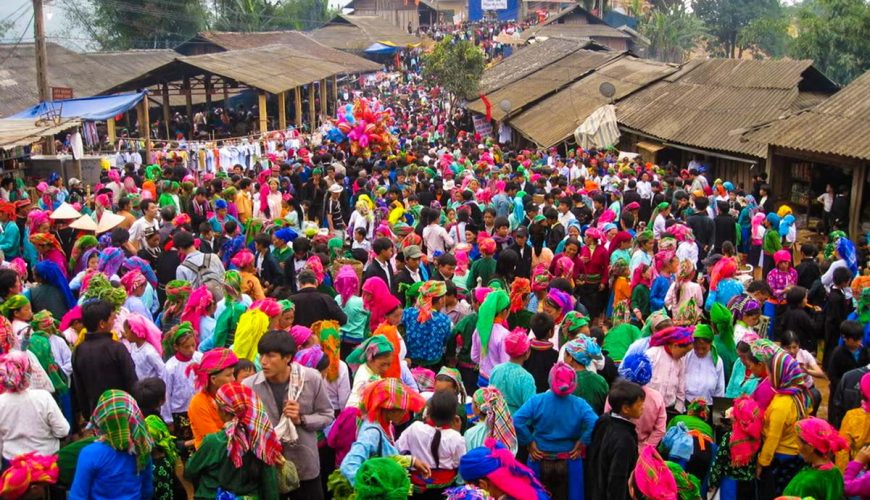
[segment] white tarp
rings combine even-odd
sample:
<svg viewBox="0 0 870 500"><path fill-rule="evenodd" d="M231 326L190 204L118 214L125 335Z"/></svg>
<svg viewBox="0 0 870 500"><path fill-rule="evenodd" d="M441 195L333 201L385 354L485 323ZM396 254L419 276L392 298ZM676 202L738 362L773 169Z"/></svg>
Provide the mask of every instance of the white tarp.
<svg viewBox="0 0 870 500"><path fill-rule="evenodd" d="M574 135L577 145L583 149L598 148L603 148L614 145L619 141L620 133L617 124L617 120L615 112L615 106L611 105L606 105L599 108L595 111L574 131Z"/></svg>
<svg viewBox="0 0 870 500"><path fill-rule="evenodd" d="M483 11L492 10L503 10L507 9L507 0L481 0L481 7Z"/></svg>

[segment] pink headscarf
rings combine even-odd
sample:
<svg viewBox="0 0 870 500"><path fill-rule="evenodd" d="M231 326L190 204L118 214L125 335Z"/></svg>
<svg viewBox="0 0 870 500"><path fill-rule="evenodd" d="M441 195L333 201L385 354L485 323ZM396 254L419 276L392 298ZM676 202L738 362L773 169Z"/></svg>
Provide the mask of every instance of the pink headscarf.
<svg viewBox="0 0 870 500"><path fill-rule="evenodd" d="M39 228L42 224L50 222L49 215L48 211L37 210L33 210L29 212L27 218L29 221L29 225L30 233L33 234L39 232Z"/></svg>
<svg viewBox="0 0 870 500"><path fill-rule="evenodd" d="M549 373L549 385L552 391L558 396L563 397L572 394L577 387L576 378L576 373L573 368L559 360L551 369Z"/></svg>
<svg viewBox="0 0 870 500"><path fill-rule="evenodd" d="M180 318L182 322L189 321L197 335L197 344L199 340L198 335L200 332L200 324L202 317L208 315L208 310L214 302L212 294L205 285L202 285L192 292L185 306Z"/></svg>
<svg viewBox="0 0 870 500"><path fill-rule="evenodd" d="M862 377L860 381L860 389L863 400L862 405L863 409L870 414L870 373L865 373Z"/></svg>
<svg viewBox="0 0 870 500"><path fill-rule="evenodd" d="M209 376L224 370L237 364L239 360L232 350L225 348L214 348L205 353L202 357L199 363L191 363L185 371L187 375L194 374L194 386L196 390L201 390L205 389L209 381Z"/></svg>
<svg viewBox="0 0 870 500"><path fill-rule="evenodd" d="M531 342L526 331L521 328L515 329L506 336L504 341L505 351L510 357L514 358L523 356L529 351Z"/></svg>
<svg viewBox="0 0 870 500"><path fill-rule="evenodd" d="M566 255L562 254L552 263L554 277L560 278L573 279L574 271L574 261Z"/></svg>
<svg viewBox="0 0 870 500"><path fill-rule="evenodd" d="M244 249L238 252L237 252L235 256L231 259L231 263L238 268L242 269L254 263L254 256L248 249Z"/></svg>
<svg viewBox="0 0 870 500"><path fill-rule="evenodd" d="M163 347L161 342L162 334L161 330L152 322L138 313L129 313L125 320L131 332L138 338L143 339L149 344L153 346L159 355L163 355ZM64 319L67 319L65 314Z"/></svg>
<svg viewBox="0 0 870 500"><path fill-rule="evenodd" d="M323 282L325 275L325 271L321 259L316 255L311 255L306 262L305 267L311 270L315 274L317 281L318 286Z"/></svg>
<svg viewBox="0 0 870 500"><path fill-rule="evenodd" d="M808 417L797 422L796 427L799 438L814 448L815 450L824 455L831 453L835 453L848 448L850 443L832 426L825 420L815 417Z"/></svg>
<svg viewBox="0 0 870 500"><path fill-rule="evenodd" d="M633 272L631 281L630 286L632 290L637 286L642 284L648 287L652 286L651 285L651 279L644 275L649 267L646 263L642 263L637 266Z"/></svg>
<svg viewBox="0 0 870 500"><path fill-rule="evenodd" d="M774 261L777 265L782 262L790 262L792 258L791 253L787 250L783 249L775 252L773 257Z"/></svg>
<svg viewBox="0 0 870 500"><path fill-rule="evenodd" d="M298 349L302 347L305 343L313 334L312 330L310 328L300 325L294 325L290 330L290 334L294 340Z"/></svg>
<svg viewBox="0 0 870 500"><path fill-rule="evenodd" d="M586 237L590 237L598 242L602 240L604 235L600 229L593 227L588 227L585 233Z"/></svg>
<svg viewBox="0 0 870 500"><path fill-rule="evenodd" d="M252 303L250 309L258 309L264 313L270 318L278 316L283 310L282 306L273 298L264 298L266 299L259 300Z"/></svg>
<svg viewBox="0 0 870 500"><path fill-rule="evenodd" d="M147 279L146 278L139 269L135 268L126 273L120 280L121 284L124 288L128 295L132 295L132 292L141 286L147 283Z"/></svg>
<svg viewBox="0 0 870 500"><path fill-rule="evenodd" d="M120 183L120 175L118 171L111 168L108 172L108 176L111 181L113 182Z"/></svg>
<svg viewBox="0 0 870 500"><path fill-rule="evenodd" d="M478 287L473 290L474 301L478 304L482 304L489 293L493 291L493 289L488 287Z"/></svg>
<svg viewBox="0 0 870 500"><path fill-rule="evenodd" d="M370 277L362 285L364 308L371 312L370 321L370 328L373 332L384 320L386 315L401 305L400 301L391 293L385 281L379 277Z"/></svg>
<svg viewBox="0 0 870 500"><path fill-rule="evenodd" d="M647 445L641 452L632 475L638 488L645 498L652 500L673 500L677 498L678 488L672 473L663 460L653 445Z"/></svg>
<svg viewBox="0 0 870 500"><path fill-rule="evenodd" d="M351 265L345 265L340 268L334 282L335 288L341 297L341 303L345 306L351 297L359 292L359 276Z"/></svg>
<svg viewBox="0 0 870 500"><path fill-rule="evenodd" d="M764 213L759 212L752 216L751 223L751 237L753 244L761 244L761 240L754 238L757 232L757 228L762 225L766 217Z"/></svg>
<svg viewBox="0 0 870 500"><path fill-rule="evenodd" d="M482 254L490 256L496 252L496 243L494 239L490 238L483 238L479 243L479 249Z"/></svg>

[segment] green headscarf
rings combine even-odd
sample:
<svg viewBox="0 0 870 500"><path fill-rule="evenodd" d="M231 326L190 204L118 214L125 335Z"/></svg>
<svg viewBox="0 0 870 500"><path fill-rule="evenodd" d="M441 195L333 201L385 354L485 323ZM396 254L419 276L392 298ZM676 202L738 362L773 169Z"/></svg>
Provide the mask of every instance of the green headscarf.
<svg viewBox="0 0 870 500"><path fill-rule="evenodd" d="M329 252L330 260L334 261L340 256L344 246L344 242L341 238L337 238L328 239L327 247Z"/></svg>
<svg viewBox="0 0 870 500"><path fill-rule="evenodd" d="M486 297L478 312L477 329L481 345L481 355L486 356L488 352L490 337L496 315L510 306L510 299L508 293L503 290L492 290Z"/></svg>
<svg viewBox="0 0 870 500"><path fill-rule="evenodd" d="M162 176L162 170L158 165L154 164L146 167L145 171L145 175L147 180L155 181Z"/></svg>
<svg viewBox="0 0 870 500"><path fill-rule="evenodd" d="M389 340L383 335L372 335L349 354L346 361L349 363L362 365L379 355L393 352L393 347Z"/></svg>
<svg viewBox="0 0 870 500"><path fill-rule="evenodd" d="M669 461L665 461L665 463L675 479L677 487L678 500L700 500L701 496L701 484L697 477L686 472L679 464Z"/></svg>
<svg viewBox="0 0 870 500"><path fill-rule="evenodd" d="M171 356L175 354L174 347L184 336L195 334L192 325L189 321L185 321L178 324L173 333L165 336L163 343L165 356Z"/></svg>
<svg viewBox="0 0 870 500"><path fill-rule="evenodd" d="M179 457L175 441L175 436L172 435L163 420L159 416L151 415L145 418L145 424L154 443L154 445L160 447L165 453L169 463L174 465L178 461Z"/></svg>
<svg viewBox="0 0 870 500"><path fill-rule="evenodd" d="M712 343L714 338L714 334L712 329L709 325L703 324L699 324L695 326L694 335L694 339L703 339L709 341L711 344L711 349L710 353L714 366L718 363L718 355L716 347Z"/></svg>
<svg viewBox="0 0 870 500"><path fill-rule="evenodd" d="M0 311L5 316L11 320L11 315L16 311L31 303L23 294L17 294L6 299L0 306Z"/></svg>
<svg viewBox="0 0 870 500"><path fill-rule="evenodd" d="M392 458L380 457L367 459L356 473L354 492L357 500L406 500L411 494L411 483L406 469Z"/></svg>
<svg viewBox="0 0 870 500"><path fill-rule="evenodd" d="M241 274L236 270L229 270L225 272L224 279L224 288L229 292L226 296L228 301L237 301L241 296Z"/></svg>
<svg viewBox="0 0 870 500"><path fill-rule="evenodd" d="M863 289L858 299L858 303L856 309L859 321L864 324L870 323L870 287Z"/></svg>
<svg viewBox="0 0 870 500"><path fill-rule="evenodd" d="M295 310L295 305L292 301L288 299L286 299L278 301L278 303L281 307L282 312L285 312L291 310Z"/></svg>
<svg viewBox="0 0 870 500"><path fill-rule="evenodd" d="M57 363L52 353L51 346L48 335L42 332L33 332L30 337L27 348L37 359L40 365L46 372L54 387L55 391L58 395L66 394L69 390L66 377Z"/></svg>

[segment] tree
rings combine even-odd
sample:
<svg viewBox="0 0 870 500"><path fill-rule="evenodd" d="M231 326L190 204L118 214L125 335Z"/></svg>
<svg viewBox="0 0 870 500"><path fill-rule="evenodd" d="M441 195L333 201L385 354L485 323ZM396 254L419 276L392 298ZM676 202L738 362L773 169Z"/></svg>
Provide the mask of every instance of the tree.
<svg viewBox="0 0 870 500"><path fill-rule="evenodd" d="M788 52L790 40L788 32L791 21L789 17L762 17L752 21L738 33L737 44L744 49L751 49L756 57L766 56L773 57L784 57Z"/></svg>
<svg viewBox="0 0 870 500"><path fill-rule="evenodd" d="M710 47L714 54L732 58L741 56L746 46L739 44L740 32L754 20L761 18L777 19L782 17L782 8L778 0L692 0L692 9L708 28L710 36Z"/></svg>
<svg viewBox="0 0 870 500"><path fill-rule="evenodd" d="M65 11L69 13L69 22L80 27L91 36L96 44L103 50L117 50L159 48L171 48L192 37L206 26L207 13L201 0L90 0L89 5L78 0L62 0Z"/></svg>
<svg viewBox="0 0 870 500"><path fill-rule="evenodd" d="M682 63L690 51L696 47L706 33L704 25L698 17L688 12L682 4L675 4L665 9L655 9L639 22L639 31L651 41L648 51L650 56L663 62Z"/></svg>
<svg viewBox="0 0 870 500"><path fill-rule="evenodd" d="M456 40L448 36L436 44L432 52L424 55L422 63L424 77L437 84L451 95L451 104L455 105L458 99L476 97L479 83L485 66L485 59L483 51L470 41L466 40Z"/></svg>
<svg viewBox="0 0 870 500"><path fill-rule="evenodd" d="M834 80L844 85L870 69L870 5L863 0L816 0L802 6L798 11L796 23L797 35L790 47L790 57L814 60L816 67Z"/></svg>

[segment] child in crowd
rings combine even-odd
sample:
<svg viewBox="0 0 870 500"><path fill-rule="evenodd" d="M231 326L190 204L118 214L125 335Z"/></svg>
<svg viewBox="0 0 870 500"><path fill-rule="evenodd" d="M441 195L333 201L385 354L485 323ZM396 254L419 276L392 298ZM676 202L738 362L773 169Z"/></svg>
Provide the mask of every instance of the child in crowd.
<svg viewBox="0 0 870 500"><path fill-rule="evenodd" d="M826 421L815 417L809 417L799 421L796 425L800 454L806 464L802 470L795 475L783 492L784 496L792 496L801 498L836 499L842 498L844 483L842 474L839 469L835 467L832 460L834 454L848 447L846 440Z"/></svg>
<svg viewBox="0 0 870 500"><path fill-rule="evenodd" d="M536 393L545 392L548 388L548 378L550 370L559 358L559 354L550 340L553 334L554 321L547 313L536 313L530 321L530 327L535 338L530 341L530 350L528 358L522 366L531 374L535 382Z"/></svg>
<svg viewBox="0 0 870 500"><path fill-rule="evenodd" d="M510 358L509 362L500 364L493 369L490 379L490 385L498 389L504 396L511 414L515 413L519 408L535 394L535 381L533 376L523 368L523 363L530 357L530 341L527 333L521 328L508 334L504 341L504 349Z"/></svg>
<svg viewBox="0 0 870 500"><path fill-rule="evenodd" d="M467 420L468 412L465 405L466 404L467 394L459 372L455 368L445 367L441 368L435 377L434 386L434 392L443 391L449 391L456 395L457 399L457 403L455 412L460 421L460 426L459 431L464 433L467 428Z"/></svg>
<svg viewBox="0 0 870 500"><path fill-rule="evenodd" d="M153 377L163 379L165 375L165 365L162 357L161 332L150 320L136 313L130 313L124 322L124 337L130 346L130 353L136 368L137 377L141 380Z"/></svg>
<svg viewBox="0 0 870 500"><path fill-rule="evenodd" d="M827 369L827 374L830 380L830 387L836 387L845 373L856 368L862 367L870 363L870 351L863 343L863 326L859 321L847 320L841 323L839 328L842 341L842 345L837 346L832 353ZM833 402L834 391L831 391L829 397L829 407Z"/></svg>
<svg viewBox="0 0 870 500"><path fill-rule="evenodd" d="M189 322L183 322L174 328L169 337L169 342L172 347L172 356L166 363L165 379L167 399L161 410L161 414L165 422L174 424L173 431L177 437L185 442L185 446L193 446L193 436L188 411L191 400L195 393L193 374L188 372L188 368L191 364L200 362L203 356L201 352L196 351L196 344L195 333Z"/></svg>
<svg viewBox="0 0 870 500"><path fill-rule="evenodd" d="M233 376L235 381L241 383L247 378L255 374L256 370L254 363L246 359L240 359L236 364L233 370Z"/></svg>

